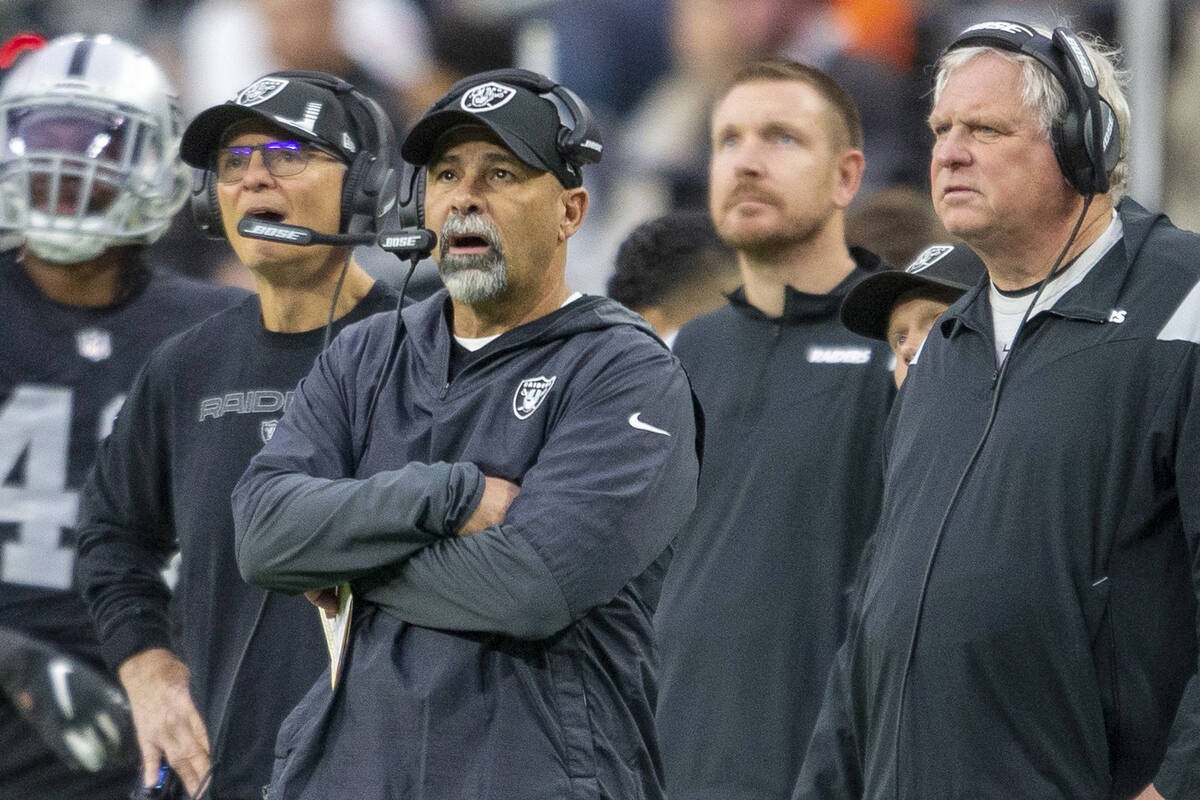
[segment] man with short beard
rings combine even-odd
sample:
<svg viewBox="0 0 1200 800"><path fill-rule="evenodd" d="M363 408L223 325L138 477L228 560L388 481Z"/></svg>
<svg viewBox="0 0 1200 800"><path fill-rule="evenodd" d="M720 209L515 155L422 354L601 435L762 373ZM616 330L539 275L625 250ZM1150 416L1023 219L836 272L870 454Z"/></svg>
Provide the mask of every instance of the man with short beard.
<svg viewBox="0 0 1200 800"><path fill-rule="evenodd" d="M461 80L419 120L401 148L406 160L425 167L424 221L441 235L435 255L447 290L403 310L346 330L300 384L287 413L234 492L238 565L248 581L277 590L306 594L325 609L335 599L327 587L351 584L354 622L335 691L323 676L281 726L269 796L299 800L333 797L556 800L595 798L659 800L665 796L653 720L656 657L651 627L670 545L694 505L698 467L698 427L688 382L678 362L643 320L613 301L572 292L565 282L566 247L588 210L579 167L598 159L601 147L586 108L570 91L528 70L501 70Z"/></svg>
<svg viewBox="0 0 1200 800"><path fill-rule="evenodd" d="M669 789L674 800L773 800L790 796L832 659L847 625L846 595L859 555L876 519L881 485L881 434L893 392L887 347L841 328L837 310L851 286L881 265L876 256L845 244L844 213L858 188L864 165L860 122L854 103L831 78L811 67L779 60L752 64L738 73L711 113L710 211L719 235L736 250L743 286L731 294L729 304L683 326L675 346L705 410L707 433L698 504L677 544L656 621L663 658L658 722Z"/></svg>

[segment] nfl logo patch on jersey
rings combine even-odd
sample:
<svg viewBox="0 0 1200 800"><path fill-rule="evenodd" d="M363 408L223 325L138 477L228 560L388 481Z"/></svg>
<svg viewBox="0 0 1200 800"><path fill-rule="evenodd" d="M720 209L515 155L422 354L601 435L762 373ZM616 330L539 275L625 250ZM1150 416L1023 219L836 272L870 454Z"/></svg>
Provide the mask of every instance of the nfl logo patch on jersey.
<svg viewBox="0 0 1200 800"><path fill-rule="evenodd" d="M554 384L557 376L539 376L534 378L525 379L519 384L513 399L513 410L516 417L523 420L533 414L541 404Z"/></svg>
<svg viewBox="0 0 1200 800"><path fill-rule="evenodd" d="M270 419L261 421L260 426L260 436L264 444L270 441L274 434L278 423L278 419Z"/></svg>
<svg viewBox="0 0 1200 800"><path fill-rule="evenodd" d="M94 362L98 362L108 359L112 353L112 345L111 334L107 331L96 328L87 328L76 332L76 341L77 351L80 356Z"/></svg>

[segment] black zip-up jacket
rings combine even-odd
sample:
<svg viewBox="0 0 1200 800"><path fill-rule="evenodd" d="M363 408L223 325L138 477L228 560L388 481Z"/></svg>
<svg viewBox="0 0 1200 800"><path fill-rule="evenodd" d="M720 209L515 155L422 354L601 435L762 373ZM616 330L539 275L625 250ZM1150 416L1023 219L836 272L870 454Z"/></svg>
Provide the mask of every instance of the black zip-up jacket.
<svg viewBox="0 0 1200 800"><path fill-rule="evenodd" d="M1197 670L1196 591L1200 583L1200 239L1126 199L1119 208L1124 237L1051 309L1032 316L1010 351L998 398L991 315L985 286L967 293L934 327L900 395L890 437L883 509L850 640L840 655L795 796L799 798L943 799L1062 798L1081 800L1131 797L1159 774L1155 786L1170 799L1200 794L1200 726L1193 695L1181 705L1181 693Z"/></svg>
<svg viewBox="0 0 1200 800"><path fill-rule="evenodd" d="M651 622L667 560L667 546L694 506L697 480L696 423L688 382L677 361L642 320L607 298L585 297L504 334L463 362L453 358L445 291L403 311L403 331L394 349L395 314L384 315L344 331L298 388L294 403L233 492L239 565L250 582L291 593L352 581L357 600L347 659L336 693L320 679L280 729L270 797L302 800L334 797L529 800L650 800L664 796L652 715L657 681ZM479 502L485 474L521 484L503 523L461 538L455 533Z"/></svg>
<svg viewBox="0 0 1200 800"><path fill-rule="evenodd" d="M849 618L849 588L862 548L875 523L882 491L883 432L894 391L887 346L849 332L836 318L847 291L879 264L867 251L854 250L859 267L830 293L815 295L787 289L783 315L770 319L735 292L729 304L684 326L675 349L693 381L707 419L706 447L696 511L679 537L655 621L662 653L662 688L657 715L671 800L782 800L790 795L820 704L822 688Z"/></svg>

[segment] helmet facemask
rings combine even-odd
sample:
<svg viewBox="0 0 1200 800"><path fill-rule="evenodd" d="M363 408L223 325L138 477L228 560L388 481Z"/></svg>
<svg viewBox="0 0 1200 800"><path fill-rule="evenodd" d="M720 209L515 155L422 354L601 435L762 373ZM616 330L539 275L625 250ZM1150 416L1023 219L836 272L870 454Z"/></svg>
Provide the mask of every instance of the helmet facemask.
<svg viewBox="0 0 1200 800"><path fill-rule="evenodd" d="M28 250L45 259L65 264L89 260L116 245L153 242L164 232L188 192L188 170L178 159L179 113L172 96L161 93L144 107L112 99L82 76L74 81L59 81L45 93L0 93L0 229L20 233Z"/></svg>

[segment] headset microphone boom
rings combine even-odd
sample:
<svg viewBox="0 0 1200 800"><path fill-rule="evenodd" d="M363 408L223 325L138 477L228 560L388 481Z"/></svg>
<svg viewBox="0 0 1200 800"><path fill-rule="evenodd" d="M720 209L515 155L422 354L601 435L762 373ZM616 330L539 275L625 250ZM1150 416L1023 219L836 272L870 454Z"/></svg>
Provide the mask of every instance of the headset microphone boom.
<svg viewBox="0 0 1200 800"><path fill-rule="evenodd" d="M385 251L393 253L402 260L417 261L429 257L437 242L436 234L427 228L406 228L395 231L329 234L318 232L306 227L245 217L238 222L237 231L242 236L303 246L320 245L376 245Z"/></svg>

